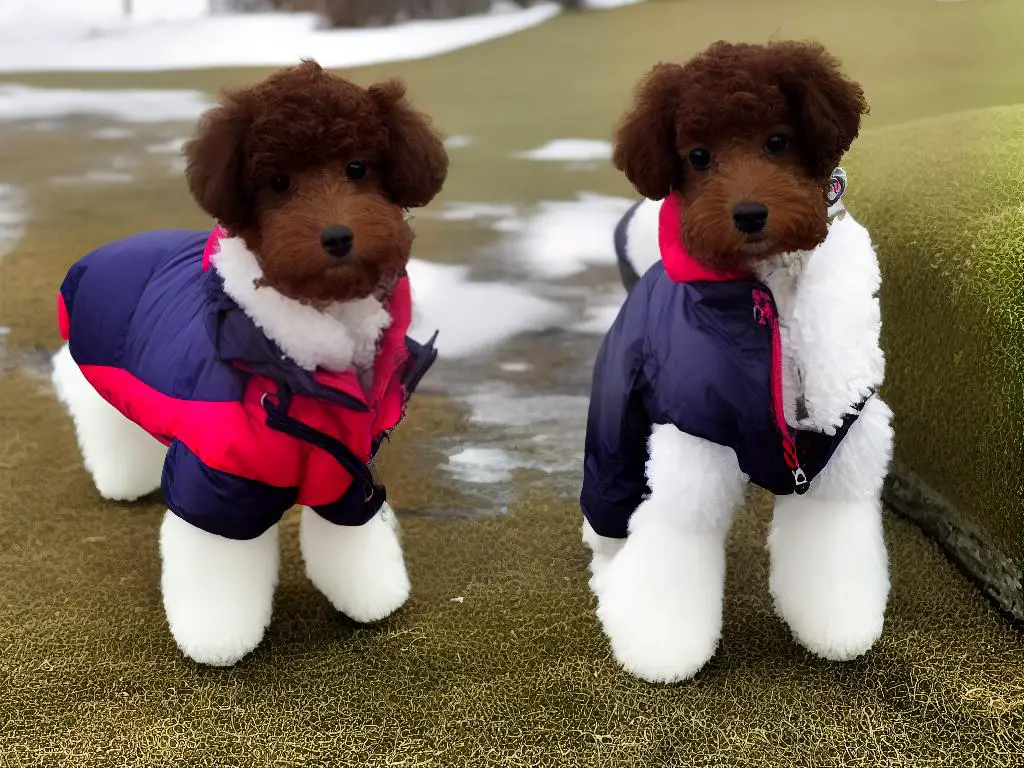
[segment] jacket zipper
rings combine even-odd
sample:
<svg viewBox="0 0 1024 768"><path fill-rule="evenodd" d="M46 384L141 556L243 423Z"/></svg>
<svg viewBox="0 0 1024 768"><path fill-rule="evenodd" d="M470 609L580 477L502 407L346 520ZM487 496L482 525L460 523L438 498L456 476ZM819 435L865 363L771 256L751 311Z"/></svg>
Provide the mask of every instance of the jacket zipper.
<svg viewBox="0 0 1024 768"><path fill-rule="evenodd" d="M770 295L761 290L754 290L752 294L754 302L754 316L759 325L771 327L771 390L773 416L782 441L783 455L794 480L794 490L799 496L808 490L809 482L805 472L800 463L794 434L785 420L782 371L783 365L783 355L778 316Z"/></svg>

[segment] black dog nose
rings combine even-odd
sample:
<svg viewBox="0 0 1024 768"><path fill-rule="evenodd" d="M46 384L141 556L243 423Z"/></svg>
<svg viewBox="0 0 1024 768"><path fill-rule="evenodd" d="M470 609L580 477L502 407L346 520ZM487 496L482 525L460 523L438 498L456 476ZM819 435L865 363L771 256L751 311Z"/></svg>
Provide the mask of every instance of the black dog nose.
<svg viewBox="0 0 1024 768"><path fill-rule="evenodd" d="M758 202L742 202L735 205L733 209L733 218L735 226L738 230L747 234L756 234L762 231L766 224L769 212L767 206Z"/></svg>
<svg viewBox="0 0 1024 768"><path fill-rule="evenodd" d="M345 257L350 251L352 247L354 239L354 234L349 227L342 225L333 225L324 229L321 234L321 242L323 247L327 253L334 257L341 258Z"/></svg>

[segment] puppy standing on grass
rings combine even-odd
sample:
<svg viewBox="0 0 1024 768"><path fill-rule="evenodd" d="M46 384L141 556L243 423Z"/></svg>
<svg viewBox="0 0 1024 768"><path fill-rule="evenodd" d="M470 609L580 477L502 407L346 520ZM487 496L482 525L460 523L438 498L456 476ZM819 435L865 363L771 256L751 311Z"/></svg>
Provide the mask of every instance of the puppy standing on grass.
<svg viewBox="0 0 1024 768"><path fill-rule="evenodd" d="M68 342L55 357L53 379L58 395L71 411L85 464L104 498L133 500L162 487L168 508L160 533L163 602L172 634L184 654L201 663L231 666L258 645L270 620L278 567L277 522L294 503L302 504L300 547L308 576L338 610L363 623L382 619L404 604L410 589L394 516L367 465L403 415L409 397L437 352L406 337L411 315L410 287L405 272L413 236L403 212L426 204L441 190L449 162L440 139L404 98L404 86L395 80L363 89L305 61L245 90L234 91L202 118L197 136L186 145L188 183L194 198L219 225L211 232L163 231L139 234L99 248L72 266L60 289L61 333Z"/></svg>
<svg viewBox="0 0 1024 768"><path fill-rule="evenodd" d="M620 223L616 236L624 278L642 272L604 341L596 362L587 431L583 490L584 540L593 551L591 584L614 655L627 670L650 681L673 682L693 677L714 654L721 633L726 537L748 480L777 495L768 547L771 559L770 589L777 612L803 646L826 659L847 660L865 653L880 636L889 588L880 494L892 452L891 411L874 393L883 381L884 359L879 346L878 264L868 233L848 214L829 220L833 170L857 135L867 107L860 87L842 75L837 61L816 44L781 42L764 46L719 42L684 65L658 64L640 84L615 139L614 162L645 198Z"/></svg>

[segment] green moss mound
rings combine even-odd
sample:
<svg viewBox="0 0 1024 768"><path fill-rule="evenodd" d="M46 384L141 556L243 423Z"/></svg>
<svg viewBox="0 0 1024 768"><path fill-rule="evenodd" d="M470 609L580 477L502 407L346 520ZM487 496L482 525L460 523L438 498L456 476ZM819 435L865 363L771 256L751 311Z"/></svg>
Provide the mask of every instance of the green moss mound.
<svg viewBox="0 0 1024 768"><path fill-rule="evenodd" d="M896 466L910 470L948 502L960 519L952 525L964 527L990 549L989 558L1008 558L1014 568L1019 591L1024 557L1024 263L1024 105L957 113L866 133L847 158L851 175L850 208L870 229L878 247L883 271L883 341L888 359L886 394L896 414Z"/></svg>

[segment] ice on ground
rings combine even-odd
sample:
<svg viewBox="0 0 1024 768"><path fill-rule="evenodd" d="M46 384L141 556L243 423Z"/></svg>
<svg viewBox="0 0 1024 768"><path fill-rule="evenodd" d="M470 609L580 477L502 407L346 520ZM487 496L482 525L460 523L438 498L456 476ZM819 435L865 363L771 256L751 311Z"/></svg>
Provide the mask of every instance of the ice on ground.
<svg viewBox="0 0 1024 768"><path fill-rule="evenodd" d="M64 13L75 6L71 0L55 4L50 13L36 9L35 0L20 0L0 17L0 71L146 71L245 66L282 66L296 64L301 58L313 58L325 67L346 68L378 63L425 58L506 36L542 23L560 12L560 5L550 2L523 9L504 3L492 13L453 19L412 21L387 27L363 29L323 29L315 13L277 13L206 15L196 13L194 6L170 19L160 19L157 12L133 20L107 14L86 13L87 3L78 4L81 12Z"/></svg>
<svg viewBox="0 0 1024 768"><path fill-rule="evenodd" d="M183 138L176 138L165 142L148 145L145 151L155 154L171 154L180 155L182 151L183 146L187 139Z"/></svg>
<svg viewBox="0 0 1024 768"><path fill-rule="evenodd" d="M133 131L125 128L115 127L104 127L94 131L89 135L93 138L103 140L122 140L130 138L134 135Z"/></svg>
<svg viewBox="0 0 1024 768"><path fill-rule="evenodd" d="M625 295L612 302L609 298L608 303L595 305L587 308L587 317L582 321L574 325L570 330L583 334L595 334L599 336L606 334L618 315L618 310L622 309L623 303L626 299Z"/></svg>
<svg viewBox="0 0 1024 768"><path fill-rule="evenodd" d="M186 90L87 90L33 87L16 84L0 84L0 121L42 120L80 116L92 116L132 123L157 123L175 121L193 121L213 103L208 95L198 91ZM4 46L0 44L0 60L4 54Z"/></svg>
<svg viewBox="0 0 1024 768"><path fill-rule="evenodd" d="M581 161L594 161L605 160L611 157L612 149L610 142L602 140L582 139L557 139L531 150L515 153L514 157L536 161L558 161L562 162Z"/></svg>
<svg viewBox="0 0 1024 768"><path fill-rule="evenodd" d="M497 448L468 447L448 457L448 464L445 468L460 480L475 483L494 483L508 480L514 470L523 465L503 449Z"/></svg>
<svg viewBox="0 0 1024 768"><path fill-rule="evenodd" d="M471 409L470 424L499 425L514 427L524 427L544 422L557 422L576 417L584 418L590 398L582 396L564 395L549 395L521 396L515 391L496 382L491 386L464 398Z"/></svg>
<svg viewBox="0 0 1024 768"><path fill-rule="evenodd" d="M514 219L517 215L517 210L515 206L505 204L483 203L451 202L446 204L438 210L426 211L420 214L448 221L472 221L482 219L493 219L497 220Z"/></svg>
<svg viewBox="0 0 1024 768"><path fill-rule="evenodd" d="M613 239L614 228L621 217L635 201L630 199L586 193L582 193L573 201L542 201L532 212L499 220L494 224L497 230L510 233L512 249L517 262L527 268L531 275L554 279L569 277L591 266L615 265L616 261Z"/></svg>
<svg viewBox="0 0 1024 768"><path fill-rule="evenodd" d="M0 260L4 257L14 246L24 234L26 222L26 212L24 194L18 188L8 184L0 183Z"/></svg>
<svg viewBox="0 0 1024 768"><path fill-rule="evenodd" d="M54 184L75 186L82 185L127 183L134 180L134 176L124 173L115 171L93 170L82 174L57 176L52 179Z"/></svg>
<svg viewBox="0 0 1024 768"><path fill-rule="evenodd" d="M461 134L453 135L445 139L444 144L446 148L451 149L463 148L472 144L473 140L472 136Z"/></svg>
<svg viewBox="0 0 1024 768"><path fill-rule="evenodd" d="M565 308L533 295L520 287L496 282L476 282L469 279L467 267L437 264L415 259L409 262L407 269L412 286L415 316L410 334L423 342L437 330L439 356L446 358L463 357L489 349L520 333L542 329L563 321Z"/></svg>
<svg viewBox="0 0 1024 768"><path fill-rule="evenodd" d="M608 9L637 4L645 0L584 0L584 7L591 9Z"/></svg>
<svg viewBox="0 0 1024 768"><path fill-rule="evenodd" d="M529 370L533 367L529 363L522 361L512 361L508 362L502 363L500 365L501 370L508 372L524 372Z"/></svg>

